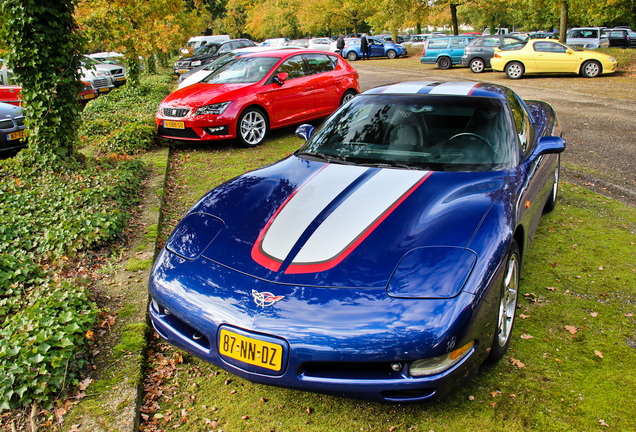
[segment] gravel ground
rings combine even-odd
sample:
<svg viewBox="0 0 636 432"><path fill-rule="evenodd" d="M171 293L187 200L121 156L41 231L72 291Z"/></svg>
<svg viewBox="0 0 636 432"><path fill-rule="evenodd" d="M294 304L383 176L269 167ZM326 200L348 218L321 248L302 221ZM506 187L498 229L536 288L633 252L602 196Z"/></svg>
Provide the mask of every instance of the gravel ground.
<svg viewBox="0 0 636 432"><path fill-rule="evenodd" d="M570 75L528 76L516 81L507 79L504 73L492 72L474 74L466 68L455 67L449 70L438 70L435 65L421 65L416 58L409 59L358 61L350 63L359 71L361 90L396 82L417 80L462 81L485 81L501 84L512 88L524 99L542 100L551 103L559 115L564 137L567 141L567 149L562 156L562 180L580 185L617 200L636 207L636 72L623 72L591 79Z"/></svg>

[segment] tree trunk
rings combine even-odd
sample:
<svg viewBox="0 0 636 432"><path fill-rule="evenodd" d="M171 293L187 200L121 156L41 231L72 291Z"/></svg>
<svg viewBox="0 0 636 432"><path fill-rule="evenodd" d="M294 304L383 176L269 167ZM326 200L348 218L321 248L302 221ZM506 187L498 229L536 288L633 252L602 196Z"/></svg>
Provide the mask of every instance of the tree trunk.
<svg viewBox="0 0 636 432"><path fill-rule="evenodd" d="M560 30L559 34L559 38L560 42L565 43L566 41L567 28L568 18L568 4L566 0L563 0L561 4Z"/></svg>
<svg viewBox="0 0 636 432"><path fill-rule="evenodd" d="M457 9L457 4L450 3L450 7L452 24L452 27L453 35L457 36L458 34L458 30Z"/></svg>

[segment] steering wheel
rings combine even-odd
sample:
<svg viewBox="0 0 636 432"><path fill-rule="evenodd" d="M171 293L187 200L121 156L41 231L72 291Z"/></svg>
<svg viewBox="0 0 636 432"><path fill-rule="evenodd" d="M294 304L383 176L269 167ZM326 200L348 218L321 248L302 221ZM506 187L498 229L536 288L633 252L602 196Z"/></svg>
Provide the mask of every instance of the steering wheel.
<svg viewBox="0 0 636 432"><path fill-rule="evenodd" d="M465 138L472 139L476 139L482 142L488 146L494 154L494 150L492 146L485 138L480 135L473 133L468 132L464 132L455 135L451 137L447 140L447 144L454 140L459 139L467 139Z"/></svg>

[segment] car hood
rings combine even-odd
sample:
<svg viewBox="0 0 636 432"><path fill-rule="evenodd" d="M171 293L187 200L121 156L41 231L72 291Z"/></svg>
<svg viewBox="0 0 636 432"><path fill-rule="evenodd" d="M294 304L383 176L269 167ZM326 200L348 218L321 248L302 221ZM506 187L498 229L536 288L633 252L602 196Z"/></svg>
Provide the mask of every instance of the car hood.
<svg viewBox="0 0 636 432"><path fill-rule="evenodd" d="M505 184L507 172L434 172L341 165L313 162L292 156L280 162L240 176L211 191L196 204L175 229L167 243L167 249L189 260L209 260L252 277L272 282L299 286L358 287L386 287L396 267L407 254L413 259L412 251L430 248L445 248L460 251L466 248L481 222Z"/></svg>
<svg viewBox="0 0 636 432"><path fill-rule="evenodd" d="M173 106L186 106L191 108L198 107L218 102L232 101L237 99L239 93L243 94L243 89L257 84L255 83L223 84L211 84L198 82L186 87L182 87L168 96L163 100L162 105Z"/></svg>
<svg viewBox="0 0 636 432"><path fill-rule="evenodd" d="M215 53L205 53L207 54L202 54L185 58L184 58L179 61L186 61L190 62L200 60L205 60L218 57L219 56Z"/></svg>
<svg viewBox="0 0 636 432"><path fill-rule="evenodd" d="M0 118L2 119L18 117L22 115L22 111L20 107L9 104L8 103L0 102Z"/></svg>

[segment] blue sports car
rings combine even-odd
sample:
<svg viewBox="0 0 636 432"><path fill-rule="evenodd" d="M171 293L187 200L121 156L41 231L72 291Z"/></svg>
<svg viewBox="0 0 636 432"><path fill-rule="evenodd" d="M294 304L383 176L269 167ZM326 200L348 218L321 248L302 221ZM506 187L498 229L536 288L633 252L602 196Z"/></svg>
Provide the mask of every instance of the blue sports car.
<svg viewBox="0 0 636 432"><path fill-rule="evenodd" d="M387 57L391 59L407 55L407 50L404 45L398 44L392 42L386 41L371 37L367 37L369 52L369 57ZM347 38L345 41L345 46L341 54L342 56L352 61L362 58L362 55L360 43L360 38Z"/></svg>
<svg viewBox="0 0 636 432"><path fill-rule="evenodd" d="M507 87L475 82L409 82L368 90L341 107L317 131L305 124L296 133L308 141L295 153L274 164L237 177L212 190L194 205L174 230L154 265L149 283L151 320L158 333L171 343L241 377L255 382L316 392L394 403L423 401L447 393L486 362L499 361L510 343L519 289L520 267L542 212L554 208L557 200L560 154L566 148L554 110L546 102L524 101Z"/></svg>

